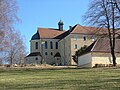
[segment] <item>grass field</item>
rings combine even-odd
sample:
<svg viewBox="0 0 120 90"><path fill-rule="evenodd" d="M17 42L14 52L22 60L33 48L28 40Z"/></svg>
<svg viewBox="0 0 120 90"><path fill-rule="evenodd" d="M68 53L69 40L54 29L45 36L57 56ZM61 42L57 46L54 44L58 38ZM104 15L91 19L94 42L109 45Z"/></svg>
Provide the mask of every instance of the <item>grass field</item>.
<svg viewBox="0 0 120 90"><path fill-rule="evenodd" d="M119 69L111 68L113 69L104 68L86 69L68 69L50 70L32 69L27 69L23 68L21 69L0 69L0 90L62 90L60 89L65 90L120 90L120 67Z"/></svg>

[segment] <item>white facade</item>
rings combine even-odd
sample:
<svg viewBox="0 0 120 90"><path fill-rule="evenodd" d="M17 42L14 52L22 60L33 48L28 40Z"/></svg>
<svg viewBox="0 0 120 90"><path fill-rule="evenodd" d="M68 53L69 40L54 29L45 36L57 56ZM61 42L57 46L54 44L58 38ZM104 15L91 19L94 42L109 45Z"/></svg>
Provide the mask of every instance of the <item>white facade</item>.
<svg viewBox="0 0 120 90"><path fill-rule="evenodd" d="M109 53L93 52L90 52L88 53L78 57L78 66L81 67L94 67L97 63L99 65L100 64L106 66L111 65L109 64L113 64L111 54ZM120 53L116 53L116 61L117 65L120 65Z"/></svg>
<svg viewBox="0 0 120 90"><path fill-rule="evenodd" d="M41 64L41 59L42 61L41 56L35 56L33 57L28 57L26 58L26 62L24 63L29 64Z"/></svg>
<svg viewBox="0 0 120 90"><path fill-rule="evenodd" d="M78 58L78 66L81 67L92 67L92 57L91 53L88 53L79 57Z"/></svg>
<svg viewBox="0 0 120 90"><path fill-rule="evenodd" d="M58 65L60 64L56 64L56 58L53 56L57 53L60 53L61 57L59 58L61 59L59 63L61 64L59 65L75 65L77 64L73 61L72 56L73 55L75 54L75 50L76 51L81 47L85 45L88 45L92 43L92 39L88 39L85 41L84 42L82 35L81 38L80 35L76 34L74 34L80 37L75 38L77 39L75 41L74 39L74 35L72 35L71 34L65 37L65 38L60 40L58 39L47 39L31 40L30 43L30 47L31 53L38 52L42 53L41 54L41 60L39 61L43 61L41 62L54 65ZM34 61L35 59L33 56L32 58L31 57L27 58L28 61L26 62L30 64L31 63L32 63L31 59L32 60ZM53 44L53 48L51 49L50 45L51 41ZM56 49L56 42L58 42L58 49ZM36 42L38 42L38 47L36 50ZM47 50L45 47L45 42L47 42ZM77 48L74 48L75 43L77 46ZM29 61L30 59L30 63Z"/></svg>
<svg viewBox="0 0 120 90"><path fill-rule="evenodd" d="M85 29L86 27L83 28L83 27L77 24L77 25L74 26L74 27L67 31L63 31L62 32L63 28L59 29L40 28L38 28L38 30L36 34L34 34L30 42L30 55L27 56L27 61L28 59L27 63L33 62L30 60L34 59L33 61L36 59L32 57L35 57L39 55L35 55L36 51L38 53L39 51L41 59L40 61L43 63L45 63L53 65L76 65L76 63L74 61L72 56L74 55L76 51L85 45L89 46L93 41L93 39L91 33L89 35L88 29L89 28ZM58 43L58 48L56 48L56 43ZM63 25L63 22L58 23L62 25ZM58 34L58 38L54 38L57 37L57 33ZM52 43L52 49L51 46L51 41ZM36 42L37 44L37 49L36 46ZM86 30L85 31L85 32L82 31ZM82 33L80 32L81 30L82 32ZM47 46L46 44L47 42ZM59 58L59 62L58 60Z"/></svg>

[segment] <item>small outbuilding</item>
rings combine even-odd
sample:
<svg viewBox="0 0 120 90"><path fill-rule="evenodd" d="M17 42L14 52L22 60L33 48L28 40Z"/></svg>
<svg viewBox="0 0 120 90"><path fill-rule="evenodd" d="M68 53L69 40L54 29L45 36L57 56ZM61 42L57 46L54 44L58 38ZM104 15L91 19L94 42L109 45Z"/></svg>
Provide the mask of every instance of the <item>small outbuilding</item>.
<svg viewBox="0 0 120 90"><path fill-rule="evenodd" d="M26 64L41 64L42 57L40 53L41 52L33 52L29 54L26 58Z"/></svg>
<svg viewBox="0 0 120 90"><path fill-rule="evenodd" d="M113 61L112 60L110 47L109 40L108 38L104 38L100 39L94 42L89 46L88 47L82 54L81 52L81 54L78 58L78 66L81 67L93 67L97 65L107 66L113 64ZM120 39L116 39L115 45L116 61L117 65L119 65L120 63Z"/></svg>

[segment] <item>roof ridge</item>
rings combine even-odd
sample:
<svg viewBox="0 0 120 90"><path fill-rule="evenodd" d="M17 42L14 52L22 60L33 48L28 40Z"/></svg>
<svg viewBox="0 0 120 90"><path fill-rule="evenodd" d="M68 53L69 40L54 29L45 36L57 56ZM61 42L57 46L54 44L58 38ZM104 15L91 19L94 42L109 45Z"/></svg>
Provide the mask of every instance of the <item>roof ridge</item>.
<svg viewBox="0 0 120 90"><path fill-rule="evenodd" d="M60 40L64 38L70 34L69 30L68 30L64 32L54 38L55 39L60 39Z"/></svg>
<svg viewBox="0 0 120 90"><path fill-rule="evenodd" d="M38 27L38 29L56 29L54 28L48 28L42 27Z"/></svg>
<svg viewBox="0 0 120 90"><path fill-rule="evenodd" d="M89 51L93 51L93 50L97 43L100 39L97 39L94 44L91 50Z"/></svg>
<svg viewBox="0 0 120 90"><path fill-rule="evenodd" d="M62 31L58 30L60 29L50 28L38 28L38 30L46 29L49 30L54 30L62 32L64 32L66 30Z"/></svg>
<svg viewBox="0 0 120 90"><path fill-rule="evenodd" d="M76 28L78 25L80 26L80 24L76 24L76 26L75 24L72 28L72 32L71 30L72 33Z"/></svg>

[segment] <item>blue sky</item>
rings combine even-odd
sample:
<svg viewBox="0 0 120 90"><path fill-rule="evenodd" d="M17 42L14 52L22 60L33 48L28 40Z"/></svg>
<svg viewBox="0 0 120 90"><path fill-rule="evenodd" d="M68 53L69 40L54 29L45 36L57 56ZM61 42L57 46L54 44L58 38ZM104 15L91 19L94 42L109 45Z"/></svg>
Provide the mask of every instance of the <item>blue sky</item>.
<svg viewBox="0 0 120 90"><path fill-rule="evenodd" d="M64 22L64 29L68 30L69 26L74 26L75 24L79 24L83 25L82 18L83 14L84 15L88 8L89 0L17 0L18 2L19 9L18 12L18 16L21 20L21 23L20 23L16 25L16 29L18 29L21 33L21 34L25 36L26 40L25 39L27 50L28 52L30 49L30 44L29 42L33 34L36 33L38 27L51 28L58 28L58 24L57 24L60 19Z"/></svg>

